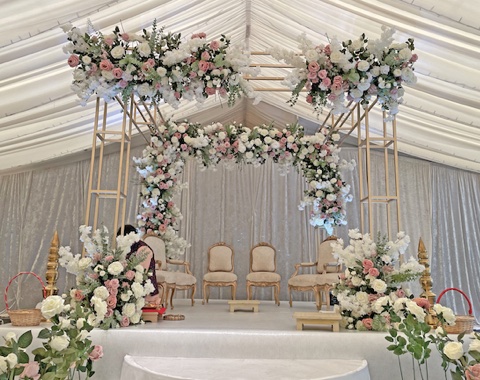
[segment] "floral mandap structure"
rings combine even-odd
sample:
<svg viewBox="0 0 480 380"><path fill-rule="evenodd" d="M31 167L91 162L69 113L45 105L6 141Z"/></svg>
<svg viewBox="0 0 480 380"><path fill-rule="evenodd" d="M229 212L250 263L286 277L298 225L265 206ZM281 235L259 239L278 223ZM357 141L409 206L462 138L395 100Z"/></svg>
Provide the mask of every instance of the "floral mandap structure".
<svg viewBox="0 0 480 380"><path fill-rule="evenodd" d="M134 159L139 173L143 179L141 192L142 204L139 219L139 227L146 232L153 231L161 236L166 242L167 256L172 257L182 254L187 244L183 239L177 236L177 224L181 217L180 211L173 201L174 194L182 190L186 184L179 183L179 175L183 170L186 159L190 156L194 157L203 168L213 167L223 160L228 167L243 163L258 166L270 159L279 164L282 173L286 173L291 166L295 166L302 171L308 185L305 195L300 205L301 210L308 205L312 207L310 222L314 227L323 227L330 232L334 226L346 224L345 215L345 203L351 201L350 188L342 179L340 170L354 165L341 160L338 155L340 150L336 142L339 138L338 134L329 134L326 128L311 136L304 136L302 127L294 125L279 130L271 126L262 126L251 129L237 125L224 125L216 123L203 127L194 124L170 122L160 126L158 134L151 137L151 145L144 149L142 157Z"/></svg>

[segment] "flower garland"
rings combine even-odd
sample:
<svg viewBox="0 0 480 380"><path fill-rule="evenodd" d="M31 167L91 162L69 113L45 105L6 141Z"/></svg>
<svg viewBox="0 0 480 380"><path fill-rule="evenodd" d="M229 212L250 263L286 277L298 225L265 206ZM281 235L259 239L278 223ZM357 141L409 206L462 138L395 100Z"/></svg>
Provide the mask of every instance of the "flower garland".
<svg viewBox="0 0 480 380"><path fill-rule="evenodd" d="M64 47L64 51L69 54L68 65L74 69L72 88L84 106L91 96L95 94L108 102L120 93L125 102L131 94L137 94L142 100L155 101L158 105L162 100L176 108L180 105L180 99L195 100L201 103L208 97L217 95L228 100L230 106L243 94L254 98L253 90L249 83L243 78L244 74L256 75L258 70L249 68L249 56L244 54L241 49L231 46L230 40L223 34L220 39L207 42L205 33L194 34L190 40L182 41L180 34L163 33L163 28L158 31L155 20L151 32L144 29L142 35L128 32L121 32L117 25L112 34L105 35L96 31L90 25L91 33L85 33L69 24L62 27L70 42Z"/></svg>
<svg viewBox="0 0 480 380"><path fill-rule="evenodd" d="M179 183L178 179L187 158L192 155L203 168L213 167L223 160L229 168L241 162L258 166L262 164L269 158L280 165L281 172L285 174L292 165L302 170L308 185L304 198L300 205L300 209L311 204L310 223L316 227L324 227L331 233L332 226L345 224L345 203L351 201L350 188L341 178L340 170L355 165L339 159L340 148L335 143L339 138L338 134L329 135L328 130L324 128L314 136L304 136L302 127L296 125L288 126L282 130L265 125L251 129L236 124L226 125L215 123L204 127L194 124L169 122L159 127L159 132L151 138L151 144L145 148L141 158L134 158L137 170L143 179L141 193L142 203L139 217L139 227L146 232L153 231L161 236L165 240L168 257L175 257L182 254L187 245L186 241L177 235L178 222L182 217L172 198L187 185Z"/></svg>
<svg viewBox="0 0 480 380"><path fill-rule="evenodd" d="M42 303L41 308L42 316L52 322L51 328L44 328L38 333L38 338L44 341L41 346L33 349L29 347L33 341L32 331L28 330L18 337L14 332L9 332L3 338L6 344L0 347L0 379L31 379L35 380L70 379L75 378L77 373L80 379L80 371L85 373L85 378L89 378L94 374L93 367L93 362L103 357L103 348L99 345L93 345L88 336L93 327L87 321L89 310L79 305L75 309L66 304L63 297L55 295L47 297ZM30 359L29 352L33 353L34 359Z"/></svg>
<svg viewBox="0 0 480 380"><path fill-rule="evenodd" d="M344 248L342 238L332 243L333 253L346 268L344 273L340 277L339 283L335 285L333 292L339 302L344 324L348 329L384 331L388 328L390 320L389 315L385 313L385 306L406 295L406 291L399 284L416 279L421 275L425 268L413 258L396 268L401 256L406 250L410 241L409 237L402 232L397 234L397 240L393 242L379 237L375 243L368 233L362 236L357 229L349 230L350 244Z"/></svg>
<svg viewBox="0 0 480 380"><path fill-rule="evenodd" d="M388 112L387 120L392 120L403 100L404 91L403 84L416 84L416 77L413 71L413 65L419 57L415 54L411 54L414 49L414 39L409 39L404 43L395 43L392 37L395 31L391 29L383 28L380 40L370 41L363 33L358 39L340 42L334 39L328 45L316 45L303 35L299 39L303 58L290 51L280 48L271 49L270 52L274 58L285 61L295 67L283 82L292 90L291 105L295 104L299 96L300 91L304 88L308 91L306 99L317 111L326 106L332 109L334 114L340 114L348 111L345 104L351 101L364 105L368 104L372 96L376 96L383 110Z"/></svg>
<svg viewBox="0 0 480 380"><path fill-rule="evenodd" d="M81 226L80 229L82 241L87 254L82 258L79 253L73 256L69 247L61 247L59 251L60 258L59 263L70 273L76 275L77 280L75 288L71 289L67 299L73 308L79 304L92 311L87 320L90 325L104 329L120 327L124 327L142 322L141 318L142 310L145 304L145 296L151 293L154 289L144 268L140 264L145 258L141 254L133 255L126 260L126 256L132 244L139 240L139 235L131 233L125 236L117 236L117 249L111 249L107 229L96 230L90 239L91 227Z"/></svg>

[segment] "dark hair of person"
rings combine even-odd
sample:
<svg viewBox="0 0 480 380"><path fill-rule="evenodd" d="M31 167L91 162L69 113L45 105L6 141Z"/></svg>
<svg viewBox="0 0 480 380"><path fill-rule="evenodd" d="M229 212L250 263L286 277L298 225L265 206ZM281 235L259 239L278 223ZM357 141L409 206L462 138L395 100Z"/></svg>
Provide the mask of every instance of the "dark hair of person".
<svg viewBox="0 0 480 380"><path fill-rule="evenodd" d="M132 225L128 224L124 226L124 230L123 235L125 236L132 232L137 233L137 229ZM117 232L116 236L120 236L122 228L119 228Z"/></svg>

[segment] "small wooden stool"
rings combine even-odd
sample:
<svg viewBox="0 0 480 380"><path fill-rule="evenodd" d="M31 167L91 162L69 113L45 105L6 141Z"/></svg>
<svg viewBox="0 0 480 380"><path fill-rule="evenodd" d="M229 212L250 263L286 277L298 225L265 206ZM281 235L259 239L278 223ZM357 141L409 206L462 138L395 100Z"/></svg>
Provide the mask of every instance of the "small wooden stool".
<svg viewBox="0 0 480 380"><path fill-rule="evenodd" d="M258 307L260 303L260 301L256 300L231 300L227 302L230 306L230 312L234 312L236 310L246 310L244 309L250 310L254 312L258 312Z"/></svg>
<svg viewBox="0 0 480 380"><path fill-rule="evenodd" d="M333 332L339 332L339 324L342 318L339 311L337 304L333 311L306 312L295 312L293 315L297 322L297 330L303 330L304 325L308 324L325 325L331 325Z"/></svg>

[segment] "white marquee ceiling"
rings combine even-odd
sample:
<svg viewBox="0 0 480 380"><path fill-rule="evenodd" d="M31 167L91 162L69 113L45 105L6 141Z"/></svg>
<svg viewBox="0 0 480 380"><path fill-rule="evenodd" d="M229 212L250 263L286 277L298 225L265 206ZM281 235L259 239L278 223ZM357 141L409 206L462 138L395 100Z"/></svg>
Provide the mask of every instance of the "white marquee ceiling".
<svg viewBox="0 0 480 380"><path fill-rule="evenodd" d="M154 0L147 1L129 0L122 1L96 0L0 0L0 174L24 169L41 162L90 149L94 101L83 107L77 104L76 97L70 89L71 70L66 63L67 57L61 49L67 40L59 26L68 22L85 29L89 18L98 30L108 33L118 24L126 31L137 31L149 27L154 19L168 31L181 33L187 37L194 33L205 31L209 40L226 33L234 43L242 44L251 51L262 51L277 45L297 51L296 38L303 32L312 40L325 44L327 36L343 39L356 38L363 32L371 39L378 38L383 24L395 28L397 42L413 36L419 60L415 65L419 83L408 89L397 121L399 146L402 152L440 163L480 172L480 11L475 1L399 0ZM231 109L217 101L208 101L201 110L194 103L185 103L177 111L164 104L161 109L165 117L176 119L188 118L202 123L235 121L251 126L274 121L278 127L298 119L316 122L316 116L302 98L293 109L287 103L289 92L262 92L262 102L256 106L246 99ZM277 69L263 74L284 76L287 72ZM279 82L254 84L279 88ZM111 113L112 122L119 119L119 114Z"/></svg>

